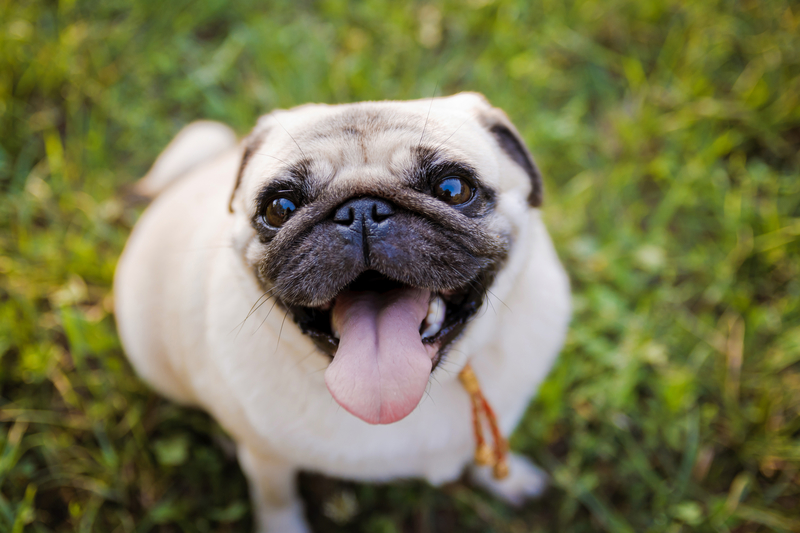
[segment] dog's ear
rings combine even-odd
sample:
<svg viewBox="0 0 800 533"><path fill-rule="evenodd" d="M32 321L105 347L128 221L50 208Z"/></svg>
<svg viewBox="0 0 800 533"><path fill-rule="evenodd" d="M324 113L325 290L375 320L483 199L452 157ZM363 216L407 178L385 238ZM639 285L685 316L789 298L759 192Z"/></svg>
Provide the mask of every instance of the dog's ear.
<svg viewBox="0 0 800 533"><path fill-rule="evenodd" d="M531 190L527 199L530 206L538 207L542 204L543 196L543 187L542 176L522 138L504 111L492 106L484 96L478 93L461 93L455 97L476 99L475 103L478 110L478 119L481 123L492 135L504 153L525 171L531 181Z"/></svg>
<svg viewBox="0 0 800 533"><path fill-rule="evenodd" d="M527 199L529 204L533 207L537 207L541 206L543 198L543 189L542 176L531 155L513 124L503 114L502 119L493 124L487 126L490 131L504 152L514 161L525 170L531 182L532 187Z"/></svg>
<svg viewBox="0 0 800 533"><path fill-rule="evenodd" d="M239 167L234 187L229 202L229 212L234 213L233 205L236 193L241 184L242 178L248 163L254 153L261 147L270 128L266 125L269 115L265 115L259 119L255 127L251 132L244 140L243 145L244 145L242 157Z"/></svg>

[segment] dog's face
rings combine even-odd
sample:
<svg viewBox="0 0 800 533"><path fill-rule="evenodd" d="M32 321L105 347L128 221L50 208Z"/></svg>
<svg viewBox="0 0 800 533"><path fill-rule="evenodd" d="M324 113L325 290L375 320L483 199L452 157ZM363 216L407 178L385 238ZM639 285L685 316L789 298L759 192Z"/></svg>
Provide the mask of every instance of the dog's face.
<svg viewBox="0 0 800 533"><path fill-rule="evenodd" d="M302 332L333 359L324 376L331 394L345 409L369 423L390 423L405 417L419 402L432 371L480 309L497 273L502 269L530 207L541 203L541 178L526 148L505 115L476 94L462 94L447 98L402 102L379 102L335 106L309 105L264 116L245 142L244 156L230 207L237 219L236 244L266 294L285 308Z"/></svg>

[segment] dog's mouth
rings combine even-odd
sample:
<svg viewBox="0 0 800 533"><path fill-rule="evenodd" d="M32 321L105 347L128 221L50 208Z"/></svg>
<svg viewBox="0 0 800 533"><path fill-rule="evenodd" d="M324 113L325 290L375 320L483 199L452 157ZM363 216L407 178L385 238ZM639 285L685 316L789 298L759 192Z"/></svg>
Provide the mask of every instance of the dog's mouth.
<svg viewBox="0 0 800 533"><path fill-rule="evenodd" d="M285 305L301 330L324 352L333 358L325 374L326 384L337 402L349 412L370 423L391 423L405 417L414 409L423 395L431 372L441 360L446 350L482 305L483 294L477 281L455 290L437 292L404 284L371 270L363 273L328 302L320 307Z"/></svg>
<svg viewBox="0 0 800 533"><path fill-rule="evenodd" d="M428 311L419 327L420 338L424 344L438 347L433 367L439 363L446 347L457 337L468 321L478 310L482 302L482 293L471 284L455 290L430 293ZM369 270L362 274L345 288L332 300L318 307L307 307L295 305L285 305L303 333L310 337L319 349L333 358L339 345L340 333L332 321L332 309L339 297L350 292L354 293L373 292L379 294L410 287L400 282L393 280L374 270Z"/></svg>

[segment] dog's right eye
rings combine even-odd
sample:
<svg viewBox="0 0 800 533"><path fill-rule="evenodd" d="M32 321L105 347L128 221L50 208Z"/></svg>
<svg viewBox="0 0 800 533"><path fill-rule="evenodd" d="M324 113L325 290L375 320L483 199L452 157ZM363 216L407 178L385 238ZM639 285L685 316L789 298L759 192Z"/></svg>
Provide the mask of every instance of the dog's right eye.
<svg viewBox="0 0 800 533"><path fill-rule="evenodd" d="M287 198L283 197L279 197L271 200L266 209L264 215L265 220L270 226L278 228L282 226L291 216L296 209L295 204Z"/></svg>

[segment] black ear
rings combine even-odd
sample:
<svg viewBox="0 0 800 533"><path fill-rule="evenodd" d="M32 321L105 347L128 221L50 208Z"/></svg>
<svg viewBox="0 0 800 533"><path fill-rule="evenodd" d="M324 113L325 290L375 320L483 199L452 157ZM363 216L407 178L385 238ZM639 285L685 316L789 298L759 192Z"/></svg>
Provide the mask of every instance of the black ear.
<svg viewBox="0 0 800 533"><path fill-rule="evenodd" d="M233 214L233 202L237 191L241 183L242 178L248 162L252 156L261 145L266 135L266 130L257 128L246 138L244 149L236 180L229 203L229 211Z"/></svg>
<svg viewBox="0 0 800 533"><path fill-rule="evenodd" d="M502 123L497 123L489 127L489 130L495 138L503 151L514 161L525 170L529 177L531 182L532 188L527 200L532 207L538 207L542 204L543 196L543 190L542 177L530 153L518 133Z"/></svg>

